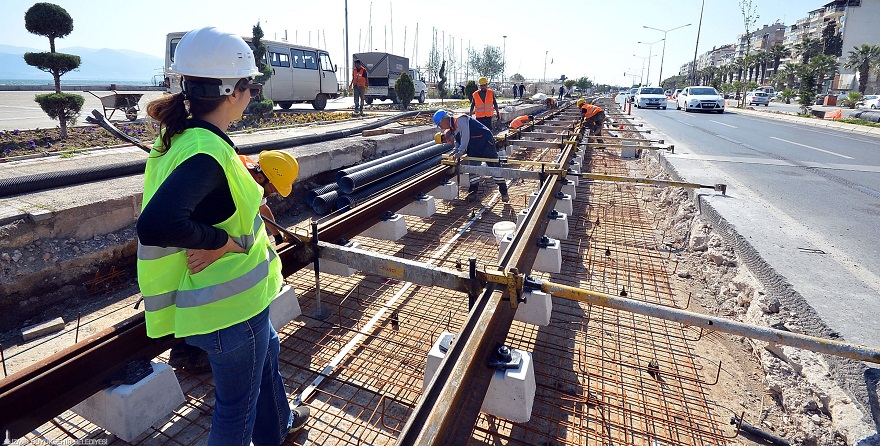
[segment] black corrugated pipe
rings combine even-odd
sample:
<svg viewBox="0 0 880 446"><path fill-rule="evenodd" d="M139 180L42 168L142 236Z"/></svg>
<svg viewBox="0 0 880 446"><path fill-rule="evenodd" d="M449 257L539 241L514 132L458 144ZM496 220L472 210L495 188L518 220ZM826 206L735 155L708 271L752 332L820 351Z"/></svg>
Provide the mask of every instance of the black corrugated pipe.
<svg viewBox="0 0 880 446"><path fill-rule="evenodd" d="M109 179L128 175L143 174L147 160L136 160L123 163L96 167L91 167L52 172L0 179L0 197L43 190L88 182Z"/></svg>
<svg viewBox="0 0 880 446"><path fill-rule="evenodd" d="M306 195L306 201L308 206L312 206L314 201L317 196L333 191L338 190L338 184L334 182L335 183L330 183L308 191Z"/></svg>
<svg viewBox="0 0 880 446"><path fill-rule="evenodd" d="M345 209L358 201L382 190L392 186L398 183L439 164L442 157L438 155L406 169L398 173L379 181L370 184L369 186L362 188L351 194L340 194L337 199L337 207L340 209Z"/></svg>
<svg viewBox="0 0 880 446"><path fill-rule="evenodd" d="M373 166L346 176L338 180L339 190L344 193L349 194L376 181L394 174L409 167L417 164L425 160L441 154L451 149L453 145L447 144L436 145L402 157L393 157L385 163Z"/></svg>
<svg viewBox="0 0 880 446"><path fill-rule="evenodd" d="M365 163L358 164L341 170L336 173L335 178L337 182L345 176L386 162L393 157L401 157L435 145L435 141L431 141L424 143L405 150L400 151Z"/></svg>
<svg viewBox="0 0 880 446"><path fill-rule="evenodd" d="M335 190L318 196L314 199L312 207L318 215L325 215L336 209L339 192Z"/></svg>
<svg viewBox="0 0 880 446"><path fill-rule="evenodd" d="M143 174L146 160L97 167L45 173L14 178L0 179L0 197L32 192L53 188L68 186L127 175ZM238 145L240 154L253 154L265 150L288 148L301 145L332 140L350 136L361 132L386 125L396 120L418 116L422 114L433 114L435 110L430 111L415 111L405 112L379 121L354 128L314 135L308 135L258 143Z"/></svg>

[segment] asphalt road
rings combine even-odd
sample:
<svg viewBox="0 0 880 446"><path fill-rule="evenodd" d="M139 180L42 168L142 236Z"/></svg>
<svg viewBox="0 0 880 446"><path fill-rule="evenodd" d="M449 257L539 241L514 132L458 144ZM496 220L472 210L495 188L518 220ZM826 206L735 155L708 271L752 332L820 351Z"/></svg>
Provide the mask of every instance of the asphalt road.
<svg viewBox="0 0 880 446"><path fill-rule="evenodd" d="M822 321L848 341L880 348L880 203L880 138L789 123L727 110L724 115L678 111L670 101L667 110L632 109L633 114L675 145L675 153L668 156L672 164L687 180L704 184L727 183L728 196L708 195L703 196L760 254L775 272L784 277L818 314Z"/></svg>

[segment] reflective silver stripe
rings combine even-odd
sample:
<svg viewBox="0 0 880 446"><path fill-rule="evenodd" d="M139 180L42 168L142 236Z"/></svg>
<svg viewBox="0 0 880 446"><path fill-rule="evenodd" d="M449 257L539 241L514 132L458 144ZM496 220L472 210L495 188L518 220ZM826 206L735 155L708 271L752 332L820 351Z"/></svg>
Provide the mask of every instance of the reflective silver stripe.
<svg viewBox="0 0 880 446"><path fill-rule="evenodd" d="M183 248L173 247L161 247L157 246L143 245L138 241L137 259L146 261L159 259L169 255L175 254L184 250Z"/></svg>
<svg viewBox="0 0 880 446"><path fill-rule="evenodd" d="M144 296L145 311L159 311L175 304L179 308L190 308L210 304L238 294L252 288L262 280L268 277L269 267L269 259L261 262L246 274L235 279L215 285L193 290L179 290L152 296Z"/></svg>
<svg viewBox="0 0 880 446"><path fill-rule="evenodd" d="M248 250L254 245L257 232L262 228L263 222L259 212L256 217L253 225L253 229L251 234L245 234L239 237L232 237L233 241L234 241L245 250Z"/></svg>

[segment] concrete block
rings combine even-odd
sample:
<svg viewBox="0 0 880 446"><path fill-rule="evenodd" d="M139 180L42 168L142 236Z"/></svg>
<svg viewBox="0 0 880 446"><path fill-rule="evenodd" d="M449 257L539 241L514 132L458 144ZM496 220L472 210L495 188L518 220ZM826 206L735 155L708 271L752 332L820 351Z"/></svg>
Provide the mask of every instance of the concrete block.
<svg viewBox="0 0 880 446"><path fill-rule="evenodd" d="M407 233L406 222L401 214L395 214L391 218L381 220L372 226L361 235L384 240L396 241L403 237Z"/></svg>
<svg viewBox="0 0 880 446"><path fill-rule="evenodd" d="M151 363L154 372L132 385L119 385L105 388L70 409L92 423L112 433L125 442L132 442L154 424L167 421L171 412L185 402L181 388L171 367L163 363Z"/></svg>
<svg viewBox="0 0 880 446"><path fill-rule="evenodd" d="M571 181L574 185L575 187L579 185L579 181L580 177L576 175L574 175L574 172L568 172L569 174L566 178L566 179Z"/></svg>
<svg viewBox="0 0 880 446"><path fill-rule="evenodd" d="M320 262L320 267L321 273L326 273L344 277L349 277L358 271L345 264L334 261L321 259ZM343 246L347 247L361 249L361 244L354 241L349 241ZM312 263L307 267L313 271L314 271L314 264Z"/></svg>
<svg viewBox="0 0 880 446"><path fill-rule="evenodd" d="M549 273L557 273L561 272L562 259L561 252L561 245L559 241L551 238L542 237L542 240L546 240L546 246L540 246L541 242L539 240L539 249L533 267L536 270Z"/></svg>
<svg viewBox="0 0 880 446"><path fill-rule="evenodd" d="M545 235L551 238L562 240L566 240L569 235L567 214L558 212L554 215L548 216L549 220Z"/></svg>
<svg viewBox="0 0 880 446"><path fill-rule="evenodd" d="M399 212L405 215L410 215L425 218L432 216L436 211L434 197L429 195L425 195L417 197L410 203L400 210Z"/></svg>
<svg viewBox="0 0 880 446"><path fill-rule="evenodd" d="M531 207L536 199L537 199L539 192L538 190L534 191L529 195L529 207Z"/></svg>
<svg viewBox="0 0 880 446"><path fill-rule="evenodd" d="M524 423L530 421L536 388L534 372L534 365L530 352L517 350L522 356L522 361L519 368L495 371L481 408L482 411L494 416L519 423Z"/></svg>
<svg viewBox="0 0 880 446"><path fill-rule="evenodd" d="M526 291L524 295L526 302L518 305L514 319L518 321L540 326L545 326L549 325L552 313L552 295L538 290L533 291Z"/></svg>
<svg viewBox="0 0 880 446"><path fill-rule="evenodd" d="M499 251L498 258L500 263L504 253L510 244L513 242L514 234L510 233L505 236L501 241L499 245Z"/></svg>
<svg viewBox="0 0 880 446"><path fill-rule="evenodd" d="M623 141L621 145L621 158L636 158L637 152L637 147L638 143L634 141Z"/></svg>
<svg viewBox="0 0 880 446"><path fill-rule="evenodd" d="M554 207L558 212L563 213L567 215L573 215L573 203L572 196L564 193L560 193L555 196L556 200L556 204Z"/></svg>
<svg viewBox="0 0 880 446"><path fill-rule="evenodd" d="M26 341L48 334L60 331L64 328L65 323L61 317L52 320L22 328L21 331L23 340Z"/></svg>
<svg viewBox="0 0 880 446"><path fill-rule="evenodd" d="M284 285L281 290L270 304L269 308L270 312L270 320L276 332L303 313L298 302L298 297L293 287L289 285Z"/></svg>
<svg viewBox="0 0 880 446"><path fill-rule="evenodd" d="M459 188L468 188L470 185L470 181L471 175L467 173L459 173L456 178L456 182L457 182Z"/></svg>
<svg viewBox="0 0 880 446"><path fill-rule="evenodd" d="M518 229L524 221L529 209L527 208L522 210L517 213L517 219L516 223Z"/></svg>
<svg viewBox="0 0 880 446"><path fill-rule="evenodd" d="M560 181L561 185L560 191L567 195L571 195L572 199L576 199L576 185L574 181L567 179L569 178L565 178Z"/></svg>
<svg viewBox="0 0 880 446"><path fill-rule="evenodd" d="M580 174L581 170L581 167L579 163L574 162L570 162L567 171L575 175Z"/></svg>
<svg viewBox="0 0 880 446"><path fill-rule="evenodd" d="M455 336L453 333L443 331L437 339L428 353L427 363L423 380L423 391L427 388L439 368L440 364L445 356L446 352L446 348L450 345Z"/></svg>
<svg viewBox="0 0 880 446"><path fill-rule="evenodd" d="M514 151L518 149L518 146L514 145L510 145L505 148L505 151L508 157L512 156L514 152Z"/></svg>
<svg viewBox="0 0 880 446"><path fill-rule="evenodd" d="M454 181L446 181L438 186L429 194L439 199L448 200L452 200L458 198L458 184Z"/></svg>

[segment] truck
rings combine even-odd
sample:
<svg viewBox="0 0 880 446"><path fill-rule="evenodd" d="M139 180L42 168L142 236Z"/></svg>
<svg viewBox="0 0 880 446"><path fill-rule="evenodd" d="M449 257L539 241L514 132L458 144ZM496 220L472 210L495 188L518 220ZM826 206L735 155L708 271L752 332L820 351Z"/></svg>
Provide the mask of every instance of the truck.
<svg viewBox="0 0 880 446"><path fill-rule="evenodd" d="M427 85L416 69L409 69L409 58L382 52L353 53L352 67L354 60L360 60L367 71L368 87L365 96L365 102L370 105L375 100L390 100L395 104L399 102L394 90L395 83L402 73L408 72L414 83L414 97L420 103L425 103L427 92Z"/></svg>
<svg viewBox="0 0 880 446"><path fill-rule="evenodd" d="M339 87L336 75L337 66L332 64L329 53L325 50L284 42L263 40L267 47L267 52L263 59L264 63L270 66L273 74L263 86L263 94L284 109L289 109L293 103L310 103L316 111L325 109L328 99L334 99L340 96ZM173 32L166 35L165 60L165 83L167 91L172 94L180 91L180 77L170 71L177 45L186 32ZM251 48L254 48L251 37L241 36Z"/></svg>

